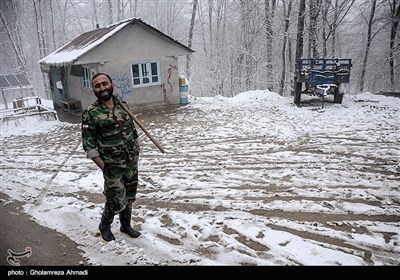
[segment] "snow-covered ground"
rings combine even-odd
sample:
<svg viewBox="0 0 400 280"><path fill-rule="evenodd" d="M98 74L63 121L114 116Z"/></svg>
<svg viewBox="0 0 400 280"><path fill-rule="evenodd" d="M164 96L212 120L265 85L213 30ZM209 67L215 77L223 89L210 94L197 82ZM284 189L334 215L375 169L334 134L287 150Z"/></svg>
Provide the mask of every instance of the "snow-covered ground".
<svg viewBox="0 0 400 280"><path fill-rule="evenodd" d="M0 190L14 199L25 203L24 210L40 224L59 231L78 243L90 264L97 265L400 265L400 134L400 98L380 96L367 93L344 97L343 104L326 103L323 110L318 103L298 107L293 104L293 98L281 97L275 93L264 91L250 91L231 98L193 98L190 104L170 111L156 111L137 115L166 151L164 155L142 134L142 151L139 170L140 186L134 208L133 226L143 233L139 239L131 239L119 232L119 218L115 219L111 229L118 240L107 243L102 240L97 229L103 206L102 175L91 160L85 158L81 142L80 125L40 119L36 117L1 124L1 159Z"/></svg>

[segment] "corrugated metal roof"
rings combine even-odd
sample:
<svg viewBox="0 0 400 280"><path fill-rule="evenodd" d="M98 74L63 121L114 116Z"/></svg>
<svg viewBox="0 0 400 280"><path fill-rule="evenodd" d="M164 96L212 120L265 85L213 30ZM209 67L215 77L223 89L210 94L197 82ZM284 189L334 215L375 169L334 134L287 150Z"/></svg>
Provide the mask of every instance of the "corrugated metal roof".
<svg viewBox="0 0 400 280"><path fill-rule="evenodd" d="M54 66L65 65L73 65L73 62L77 60L81 56L90 50L91 50L109 38L129 24L139 24L155 32L161 36L173 42L186 49L187 51L194 52L193 50L170 37L157 29L137 18L133 18L119 22L118 23L84 33L39 61L40 65L50 65Z"/></svg>

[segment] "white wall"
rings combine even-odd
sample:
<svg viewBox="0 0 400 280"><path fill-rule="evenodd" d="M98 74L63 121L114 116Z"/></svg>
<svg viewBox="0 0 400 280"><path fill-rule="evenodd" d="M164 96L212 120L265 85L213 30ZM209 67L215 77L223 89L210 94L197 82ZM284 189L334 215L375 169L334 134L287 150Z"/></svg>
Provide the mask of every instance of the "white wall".
<svg viewBox="0 0 400 280"><path fill-rule="evenodd" d="M116 86L116 91L129 105L132 108L138 109L159 106L180 104L179 83L178 55L182 55L191 54L185 49L175 44L156 33L136 24L128 26L79 59L75 64L87 64L92 62L96 62L98 72L103 72L109 74L113 79ZM150 60L160 60L161 84L157 85L139 88L132 88L131 71L130 67L132 62L148 61ZM96 99L93 93L83 89L82 91L79 78L71 76L71 97L81 100L84 109ZM124 88L123 92L117 88Z"/></svg>

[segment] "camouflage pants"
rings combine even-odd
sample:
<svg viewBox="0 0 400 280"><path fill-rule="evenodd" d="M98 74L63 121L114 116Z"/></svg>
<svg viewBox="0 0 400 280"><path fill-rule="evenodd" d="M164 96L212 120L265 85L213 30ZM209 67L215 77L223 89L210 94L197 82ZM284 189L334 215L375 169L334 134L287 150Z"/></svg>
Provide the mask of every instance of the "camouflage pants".
<svg viewBox="0 0 400 280"><path fill-rule="evenodd" d="M103 193L106 197L106 201L105 208L111 213L115 215L125 209L126 205L135 201L136 197L138 182L138 157L135 157L134 159L127 162L126 166L122 167L117 165L107 164L106 165L103 172L104 184L104 189Z"/></svg>

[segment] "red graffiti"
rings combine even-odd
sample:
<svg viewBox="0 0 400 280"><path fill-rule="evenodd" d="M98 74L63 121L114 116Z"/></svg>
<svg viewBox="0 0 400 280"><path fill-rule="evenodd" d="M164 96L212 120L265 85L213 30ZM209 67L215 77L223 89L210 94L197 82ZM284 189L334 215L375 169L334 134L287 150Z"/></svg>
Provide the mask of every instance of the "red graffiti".
<svg viewBox="0 0 400 280"><path fill-rule="evenodd" d="M170 90L172 94L173 91L173 86L170 81L171 73L171 68L169 68L168 71L169 75L168 76L167 81L170 86Z"/></svg>
<svg viewBox="0 0 400 280"><path fill-rule="evenodd" d="M178 70L178 67L175 65L173 65L169 64L168 73L167 82L169 85L170 89L170 93L174 92L173 91L173 84L170 82L172 73L172 69L177 70ZM165 102L167 102L167 95L166 84L164 83L163 82L162 86L164 98Z"/></svg>
<svg viewBox="0 0 400 280"><path fill-rule="evenodd" d="M165 94L167 94L165 86L165 83L162 84L163 91L164 101L167 102L167 95Z"/></svg>
<svg viewBox="0 0 400 280"><path fill-rule="evenodd" d="M172 69L178 70L178 67L175 65L173 65L169 64L168 73L168 77L167 81L170 86L171 94L173 91L173 86L170 81Z"/></svg>

